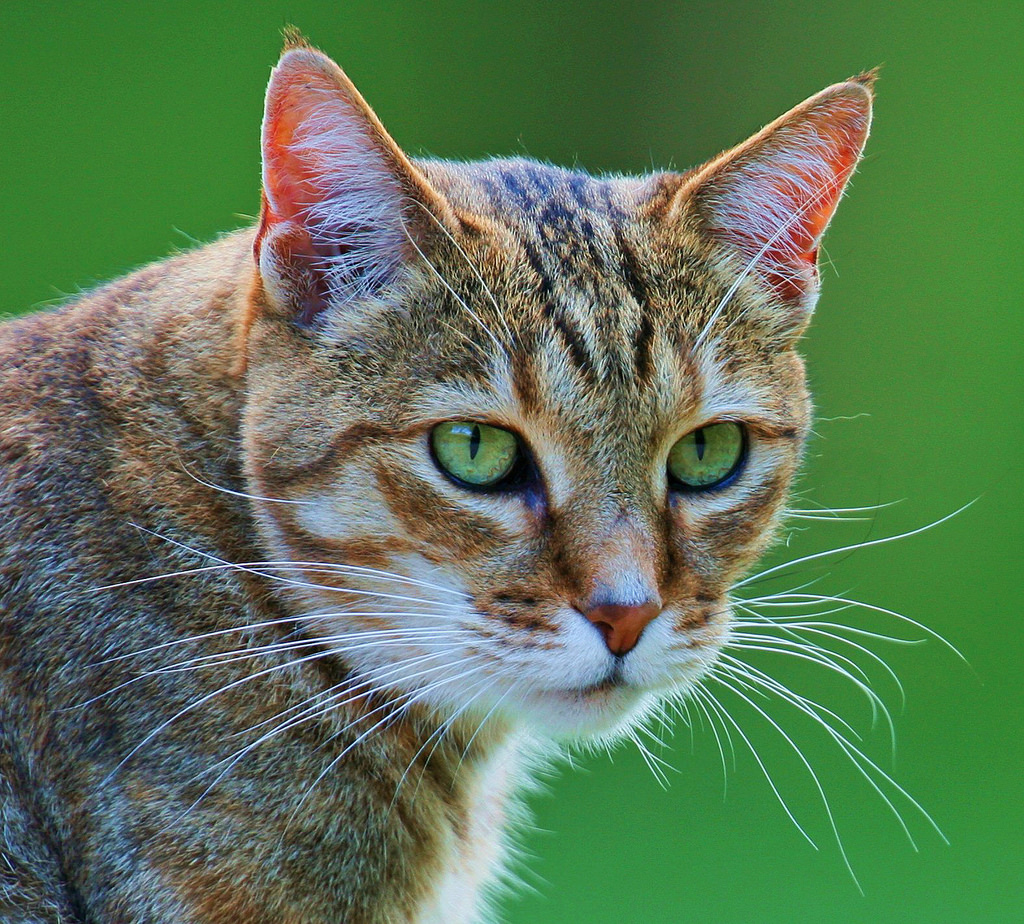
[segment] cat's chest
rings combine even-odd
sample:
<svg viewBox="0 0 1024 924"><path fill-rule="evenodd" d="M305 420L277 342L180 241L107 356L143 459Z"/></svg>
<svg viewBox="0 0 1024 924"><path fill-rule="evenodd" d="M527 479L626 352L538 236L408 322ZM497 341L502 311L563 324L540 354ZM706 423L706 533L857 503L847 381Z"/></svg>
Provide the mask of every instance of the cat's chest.
<svg viewBox="0 0 1024 924"><path fill-rule="evenodd" d="M438 856L440 872L429 891L417 908L412 920L413 924L469 924L488 920L485 897L487 889L500 873L506 859L506 837L513 794L522 773L522 752L524 743L513 737L479 767L468 782L466 797L468 810L464 825L448 827Z"/></svg>

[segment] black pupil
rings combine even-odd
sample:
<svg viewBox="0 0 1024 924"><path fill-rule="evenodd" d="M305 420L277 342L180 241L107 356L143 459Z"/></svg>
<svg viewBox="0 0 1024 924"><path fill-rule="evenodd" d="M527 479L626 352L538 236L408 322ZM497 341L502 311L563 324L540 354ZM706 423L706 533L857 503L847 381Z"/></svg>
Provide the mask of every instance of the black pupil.
<svg viewBox="0 0 1024 924"><path fill-rule="evenodd" d="M706 438L703 429L699 429L694 434L695 449L698 460L702 461L705 455L706 443Z"/></svg>
<svg viewBox="0 0 1024 924"><path fill-rule="evenodd" d="M480 447L481 437L480 427L477 425L473 427L470 439L469 446L469 451L471 460L475 459Z"/></svg>

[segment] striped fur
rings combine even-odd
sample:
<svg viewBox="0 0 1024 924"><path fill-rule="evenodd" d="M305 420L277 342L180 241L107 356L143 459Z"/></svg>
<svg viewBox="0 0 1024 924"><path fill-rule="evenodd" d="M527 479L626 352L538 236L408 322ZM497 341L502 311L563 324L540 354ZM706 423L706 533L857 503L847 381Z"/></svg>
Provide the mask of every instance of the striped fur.
<svg viewBox="0 0 1024 924"><path fill-rule="evenodd" d="M864 80L836 85L698 172L603 178L520 159L464 164L406 159L340 69L296 39L272 78L264 130L264 204L259 226L120 280L57 312L6 325L0 338L0 820L7 839L0 868L0 916L35 921L364 922L481 920L531 754L552 738L608 738L631 728L661 698L684 689L709 670L730 630L729 589L769 543L810 426L810 401L795 344L817 294L812 255L866 136L870 95ZM529 450L536 477L520 491L469 492L441 473L429 450L430 429L444 420L477 420L514 431ZM733 485L700 495L669 490L665 459L680 436L717 419L743 422L750 457ZM616 658L583 612L597 600L636 605L656 598L662 609L628 654Z"/></svg>

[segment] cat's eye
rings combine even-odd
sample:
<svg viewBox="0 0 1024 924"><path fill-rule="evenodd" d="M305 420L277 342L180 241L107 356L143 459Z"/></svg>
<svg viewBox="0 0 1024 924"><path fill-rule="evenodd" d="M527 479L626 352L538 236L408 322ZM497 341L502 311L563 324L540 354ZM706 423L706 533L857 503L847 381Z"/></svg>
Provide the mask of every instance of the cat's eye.
<svg viewBox="0 0 1024 924"><path fill-rule="evenodd" d="M516 436L507 430L485 424L468 421L450 421L436 425L431 434L431 444L435 459L442 469L457 480L471 486L485 488L497 485L512 472L519 457L519 446Z"/></svg>
<svg viewBox="0 0 1024 924"><path fill-rule="evenodd" d="M699 428L685 435L673 445L668 458L668 470L670 479L685 490L701 490L725 485L738 471L745 455L745 435L741 425L732 421L724 421Z"/></svg>

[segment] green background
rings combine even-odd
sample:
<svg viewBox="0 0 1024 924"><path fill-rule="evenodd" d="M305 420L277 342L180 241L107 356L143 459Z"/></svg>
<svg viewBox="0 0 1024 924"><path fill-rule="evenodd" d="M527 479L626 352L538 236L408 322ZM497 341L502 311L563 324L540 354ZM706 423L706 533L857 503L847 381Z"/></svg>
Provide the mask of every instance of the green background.
<svg viewBox="0 0 1024 924"><path fill-rule="evenodd" d="M820 850L813 850L786 817L741 741L725 799L718 746L708 729L678 729L663 756L677 768L664 792L630 746L559 769L533 801L537 827L525 836L531 892L506 903L509 920L520 922L1024 921L1022 647L1019 605L1021 529L1021 64L1022 4L847 2L710 3L399 2L52 3L0 3L0 310L14 312L46 304L247 220L258 208L258 134L262 93L284 24L292 21L344 65L400 142L412 151L463 158L516 152L602 171L686 166L710 157L821 87L870 66L883 65L875 129L866 159L828 237L824 295L806 348L820 419L802 487L805 507L903 501L862 523L807 522L771 560L913 529L980 497L972 508L923 536L834 558L827 569L794 569L775 589L818 578L821 592L848 591L921 620L956 643L971 667L937 644L873 647L889 660L906 686L895 763L861 696L839 678L786 659L759 662L786 682L820 697L865 733L865 749L932 813L952 843L947 847L915 811L900 803L921 852L912 850L883 803L822 733L776 703L765 706L801 746L820 775L865 895L861 897L845 869L814 786L779 736L750 709L724 697ZM897 714L900 694L880 669L871 670ZM838 617L891 631L894 621L848 612Z"/></svg>

